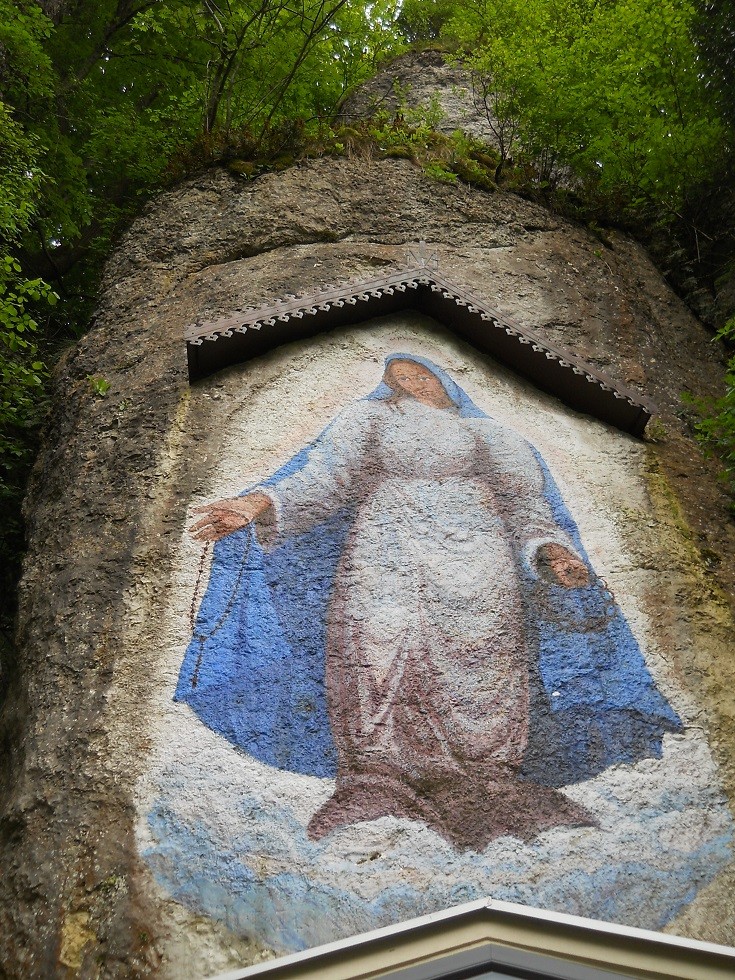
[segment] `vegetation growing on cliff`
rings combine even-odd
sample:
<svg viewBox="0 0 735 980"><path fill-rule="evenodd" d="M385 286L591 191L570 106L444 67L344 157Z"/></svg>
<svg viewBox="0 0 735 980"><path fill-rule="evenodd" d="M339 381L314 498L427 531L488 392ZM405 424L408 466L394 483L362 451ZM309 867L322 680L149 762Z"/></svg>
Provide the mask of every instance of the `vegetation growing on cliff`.
<svg viewBox="0 0 735 980"><path fill-rule="evenodd" d="M520 193L537 195L590 223L621 222L645 237L672 281L716 327L721 327L735 309L733 230L735 226L735 4L729 0L480 0L0 0L0 497L16 516L43 408L47 363L86 328L102 263L117 235L151 192L203 166L222 161L247 177L310 152L346 152L368 143L381 154L408 156L440 180L460 179L491 190L499 182ZM381 60L412 45L438 44L472 71L477 102L486 112L498 146L491 148L434 133L428 119L379 120L363 127L333 128L333 116L343 94L370 75ZM726 453L735 451L735 425L720 404L701 432ZM8 595L22 545L19 519L8 525L0 550Z"/></svg>
<svg viewBox="0 0 735 980"><path fill-rule="evenodd" d="M645 237L675 285L692 298L695 310L719 328L732 310L716 309L697 288L715 293L715 280L727 271L735 255L732 238L735 227L733 160L735 153L735 5L729 0L551 0L459 0L404 0L401 18L412 37L443 42L471 72L476 103L486 114L501 152L500 177L510 169L523 172L528 187L548 195L559 190L579 205L579 216L589 220L623 223ZM712 200L718 199L720 212L713 214Z"/></svg>

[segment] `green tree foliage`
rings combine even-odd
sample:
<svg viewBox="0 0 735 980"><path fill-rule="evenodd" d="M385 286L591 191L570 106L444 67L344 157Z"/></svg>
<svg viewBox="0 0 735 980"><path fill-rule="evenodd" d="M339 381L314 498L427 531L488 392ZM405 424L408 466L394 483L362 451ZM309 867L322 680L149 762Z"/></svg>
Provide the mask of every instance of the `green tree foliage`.
<svg viewBox="0 0 735 980"><path fill-rule="evenodd" d="M705 93L692 29L697 10L686 0L487 0L458 5L444 32L459 46L459 57L471 68L478 104L484 109L500 146L503 161L512 156L529 164L539 186L564 184L588 196L601 195L615 208L673 216L679 212L689 190L705 179L722 153L724 128L719 112Z"/></svg>
<svg viewBox="0 0 735 980"><path fill-rule="evenodd" d="M3 530L0 536L0 587L5 595L10 595L21 549L22 531L18 506L34 451L34 434L45 408L44 388L47 372L34 339L38 324L32 312L46 304L54 304L57 297L49 285L39 278L28 278L14 254L35 219L48 180L39 163L45 147L34 130L30 109L34 101L46 99L51 89L50 63L42 47L50 32L50 24L38 8L31 4L14 9L4 0L0 1L0 503L3 513ZM8 645L9 609L0 607L0 663Z"/></svg>
<svg viewBox="0 0 735 980"><path fill-rule="evenodd" d="M700 53L705 64L705 70L702 74L702 79L707 90L714 93L719 109L729 121L735 127L735 0L704 0L698 7L694 25L694 36Z"/></svg>
<svg viewBox="0 0 735 980"><path fill-rule="evenodd" d="M708 451L718 455L723 464L722 477L732 498L731 509L735 515L735 356L730 358L725 377L725 394L712 402L687 394L684 399L697 409L700 417L695 423L695 429L700 440ZM718 332L717 336L731 344L735 343L735 315Z"/></svg>
<svg viewBox="0 0 735 980"><path fill-rule="evenodd" d="M39 213L37 253L43 273L68 278L68 292L94 292L90 274L100 265L93 260L106 255L112 235L139 208L141 197L192 167L236 152L241 142L257 143L266 131L308 126L330 114L345 88L365 76L382 42L381 16L392 17L390 2L379 0L368 19L366 5L337 0L169 0L79 0L68 5L45 45L55 77L52 112L37 103L34 118L43 118L44 170L56 178L48 187Z"/></svg>
<svg viewBox="0 0 735 980"><path fill-rule="evenodd" d="M31 452L27 434L40 421L44 407L43 386L47 373L44 363L40 360L34 337L39 325L30 311L42 302L55 305L58 298L49 285L40 279L28 280L23 277L20 264L10 255L0 256L0 501L14 491L17 485L17 470L24 470Z"/></svg>
<svg viewBox="0 0 735 980"><path fill-rule="evenodd" d="M423 44L447 39L444 34L447 23L453 18L456 6L455 0L403 0L397 20L397 27L405 39L412 44Z"/></svg>

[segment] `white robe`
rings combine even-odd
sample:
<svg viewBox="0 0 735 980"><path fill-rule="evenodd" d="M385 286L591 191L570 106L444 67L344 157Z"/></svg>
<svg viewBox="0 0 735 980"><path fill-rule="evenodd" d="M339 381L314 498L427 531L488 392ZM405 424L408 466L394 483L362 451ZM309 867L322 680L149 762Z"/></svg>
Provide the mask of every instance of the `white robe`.
<svg viewBox="0 0 735 980"><path fill-rule="evenodd" d="M327 689L331 724L339 759L338 780L374 773L382 780L409 781L412 785L495 766L517 768L522 760L528 733L529 659L519 578L519 562L535 575L538 548L553 541L575 553L574 545L555 522L543 493L543 472L527 441L488 418L461 418L455 409L437 409L412 398L358 401L340 414L310 453L305 467L261 491L271 497L277 520L269 542L304 531L349 504L357 507L336 574L327 623Z"/></svg>

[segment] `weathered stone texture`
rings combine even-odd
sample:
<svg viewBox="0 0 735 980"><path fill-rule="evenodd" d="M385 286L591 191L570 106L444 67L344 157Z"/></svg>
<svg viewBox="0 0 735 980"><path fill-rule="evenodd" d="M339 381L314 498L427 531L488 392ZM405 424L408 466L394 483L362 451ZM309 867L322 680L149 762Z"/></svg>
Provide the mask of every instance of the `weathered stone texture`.
<svg viewBox="0 0 735 980"><path fill-rule="evenodd" d="M348 96L340 108L339 121L349 124L371 116L384 117L390 120L401 113L408 122L428 122L446 135L462 131L489 145L495 145L496 139L488 120L480 92L474 91L472 73L456 65L449 65L443 52L426 50L404 54L383 67L381 72Z"/></svg>
<svg viewBox="0 0 735 980"><path fill-rule="evenodd" d="M729 791L735 789L732 629L728 605L735 596L734 533L713 463L704 459L692 438L680 392L718 393L723 357L704 329L674 296L637 243L613 232L606 242L515 196L436 184L405 160L321 159L247 183L217 168L160 196L133 225L109 263L93 330L63 358L56 375L55 405L26 505L29 545L22 588L19 630L20 658L3 712L2 835L0 898L0 972L9 977L131 977L156 973L171 930L196 935L197 921L187 913L152 906L133 841L134 785L145 764L153 687L148 650L124 645L125 622L160 589L192 495L201 491L202 468L182 466L181 452L207 454L207 436L189 410L183 328L187 323L325 284L372 274L377 267L402 260L406 244L423 238L439 252L444 273L484 295L490 305L656 400L661 410L648 438L654 517L632 514L629 535L637 550L646 550L641 528L683 542L671 555L671 594L656 597L663 628L680 629L667 601L683 603L702 642L676 666L684 685L699 704ZM716 882L704 916L690 909L685 927L691 936L734 941L733 917ZM218 927L206 922L195 954L212 970L257 955L246 939L219 939ZM96 395L90 375L110 381L107 396ZM149 642L155 643L156 623L148 623Z"/></svg>

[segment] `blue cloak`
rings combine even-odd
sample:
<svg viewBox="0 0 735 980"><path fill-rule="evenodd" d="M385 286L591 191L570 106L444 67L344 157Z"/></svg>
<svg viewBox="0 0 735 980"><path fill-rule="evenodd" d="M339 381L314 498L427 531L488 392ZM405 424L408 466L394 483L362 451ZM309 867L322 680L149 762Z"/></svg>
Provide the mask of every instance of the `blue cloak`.
<svg viewBox="0 0 735 980"><path fill-rule="evenodd" d="M175 699L190 705L204 724L265 764L298 773L333 778L336 773L336 753L329 722L325 686L325 639L327 611L337 565L356 510L350 505L304 533L283 539L269 552L262 550L251 526L216 542L208 586L199 608L193 636L181 668ZM645 665L641 650L613 596L593 571L574 522L544 461L534 449L545 478L544 494L559 527L570 536L591 573L589 586L570 589L533 578L519 563L529 648L533 653L528 745L521 775L554 788L590 778L612 765L661 756L663 734L683 731L682 722L657 689ZM462 417L487 417L441 368L416 355L394 354L385 360L410 360L427 368L439 379ZM301 469L324 433L259 486L266 487ZM385 399L394 393L383 381L367 399Z"/></svg>

